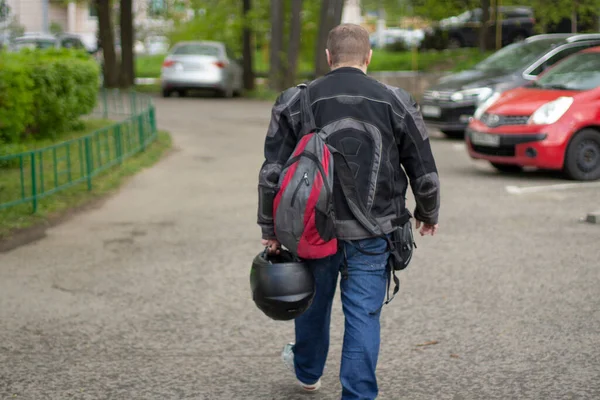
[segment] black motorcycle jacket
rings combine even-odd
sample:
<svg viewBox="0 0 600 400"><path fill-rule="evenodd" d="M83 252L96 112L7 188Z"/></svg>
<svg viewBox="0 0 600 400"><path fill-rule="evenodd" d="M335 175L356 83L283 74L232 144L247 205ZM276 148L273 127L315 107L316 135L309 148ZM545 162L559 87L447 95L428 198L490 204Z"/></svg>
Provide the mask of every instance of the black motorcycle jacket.
<svg viewBox="0 0 600 400"><path fill-rule="evenodd" d="M310 97L316 125L327 138L327 143L343 153L352 169L361 200L369 213L377 222L385 233L391 232L398 221L406 216L405 199L409 182L416 201L414 216L417 220L430 224L437 224L440 205L440 186L436 164L433 156L427 131L417 104L406 91L382 83L366 75L362 70L351 67L341 67L308 84ZM273 221L273 201L278 189L278 182L282 168L292 153L299 139L301 128L299 87L292 87L281 93L274 104L264 146L264 161L260 170L258 186L258 223L262 230L262 239L276 239ZM347 205L339 182L334 178L334 203L336 234L340 240L357 240L372 237L354 217Z"/></svg>

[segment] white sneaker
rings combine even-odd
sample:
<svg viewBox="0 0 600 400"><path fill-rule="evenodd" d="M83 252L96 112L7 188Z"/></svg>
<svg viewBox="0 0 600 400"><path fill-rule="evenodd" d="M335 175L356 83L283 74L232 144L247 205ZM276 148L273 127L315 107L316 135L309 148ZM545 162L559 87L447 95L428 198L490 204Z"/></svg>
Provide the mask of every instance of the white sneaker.
<svg viewBox="0 0 600 400"><path fill-rule="evenodd" d="M285 345L281 356L284 363L289 370L293 372L295 377L294 355L293 351L294 343L289 343ZM298 382L303 389L308 392L314 392L318 390L321 386L321 380L319 379L316 383L312 384L306 384L298 380Z"/></svg>

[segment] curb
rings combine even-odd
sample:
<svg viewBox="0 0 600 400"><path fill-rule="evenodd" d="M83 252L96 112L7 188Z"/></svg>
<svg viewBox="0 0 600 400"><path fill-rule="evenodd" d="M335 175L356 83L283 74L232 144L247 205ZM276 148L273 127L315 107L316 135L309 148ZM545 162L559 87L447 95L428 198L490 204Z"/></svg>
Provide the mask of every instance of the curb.
<svg viewBox="0 0 600 400"><path fill-rule="evenodd" d="M0 238L0 254L5 253L17 248L37 241L44 238L46 235L46 230L50 227L46 224L43 224L28 228L15 232L11 233L10 237L4 238Z"/></svg>
<svg viewBox="0 0 600 400"><path fill-rule="evenodd" d="M100 208L107 201L115 195L132 179L142 171L141 170L134 174L125 176L120 184L116 187L101 194L95 195L76 206L59 211L48 216L39 222L29 227L13 230L4 237L0 236L0 254L7 253L20 247L34 243L46 237L46 231L60 225L77 216L86 212ZM165 150L161 156L155 163L143 168L144 169L156 166L163 161L176 150L170 131L171 141L171 146Z"/></svg>
<svg viewBox="0 0 600 400"><path fill-rule="evenodd" d="M161 83L159 78L135 78L135 84L138 85L149 85Z"/></svg>
<svg viewBox="0 0 600 400"><path fill-rule="evenodd" d="M592 224L600 224L600 210L594 212L588 213L585 221Z"/></svg>
<svg viewBox="0 0 600 400"><path fill-rule="evenodd" d="M35 242L46 237L46 231L63 223L81 213L95 209L100 207L114 194L112 190L97 197L90 199L75 207L63 210L46 218L46 219L32 226L12 231L7 237L0 237L0 254L9 252L15 249Z"/></svg>

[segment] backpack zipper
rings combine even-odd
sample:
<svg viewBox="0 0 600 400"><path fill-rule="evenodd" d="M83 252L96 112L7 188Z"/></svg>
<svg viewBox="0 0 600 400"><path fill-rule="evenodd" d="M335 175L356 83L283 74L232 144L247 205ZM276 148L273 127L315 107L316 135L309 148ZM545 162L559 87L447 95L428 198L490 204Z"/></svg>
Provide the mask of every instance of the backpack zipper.
<svg viewBox="0 0 600 400"><path fill-rule="evenodd" d="M294 206L297 195L303 183L307 186L311 185L310 184L310 183L307 172L305 172L301 180L298 184L294 191L291 202L291 206L293 207Z"/></svg>
<svg viewBox="0 0 600 400"><path fill-rule="evenodd" d="M327 180L326 179L326 175L322 165L318 158L318 157L311 153L305 152L304 152L300 155L303 155L315 162L321 175L323 182L329 199L330 197L331 199L331 189Z"/></svg>
<svg viewBox="0 0 600 400"><path fill-rule="evenodd" d="M305 151L300 154L291 158L284 166L283 170L284 169L290 166L295 162L296 162L302 157L306 157L315 162L320 173L322 178L327 195L327 199L331 199L331 193L332 191L326 178L324 170L317 156L311 153ZM303 182L308 186L310 185L310 181L306 172L300 182L295 189L292 197L291 206L295 204L296 197L301 186Z"/></svg>

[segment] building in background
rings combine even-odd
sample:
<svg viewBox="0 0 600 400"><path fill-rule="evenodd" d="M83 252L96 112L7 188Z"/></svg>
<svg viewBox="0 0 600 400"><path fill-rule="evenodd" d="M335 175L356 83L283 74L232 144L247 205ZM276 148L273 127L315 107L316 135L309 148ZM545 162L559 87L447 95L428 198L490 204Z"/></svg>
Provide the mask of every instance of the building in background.
<svg viewBox="0 0 600 400"><path fill-rule="evenodd" d="M51 24L57 24L65 32L78 34L88 49L93 50L96 46L97 17L94 8L85 3L79 3L71 2L67 4L63 1L59 0L7 0L13 20L17 23L22 26L25 32L49 32Z"/></svg>
<svg viewBox="0 0 600 400"><path fill-rule="evenodd" d="M363 18L362 16L360 0L345 0L343 9L341 23L363 24Z"/></svg>
<svg viewBox="0 0 600 400"><path fill-rule="evenodd" d="M63 0L7 0L12 16L16 22L24 28L26 32L49 32L51 24L59 25L65 33L78 34L88 49L93 51L97 46L97 33L98 25L97 14L92 1L86 2L81 1L67 3ZM187 0L133 0L134 16L134 25L141 30L145 30L163 32L171 27L170 21L165 17L171 12L180 12L185 14ZM114 5L118 8L118 2Z"/></svg>

